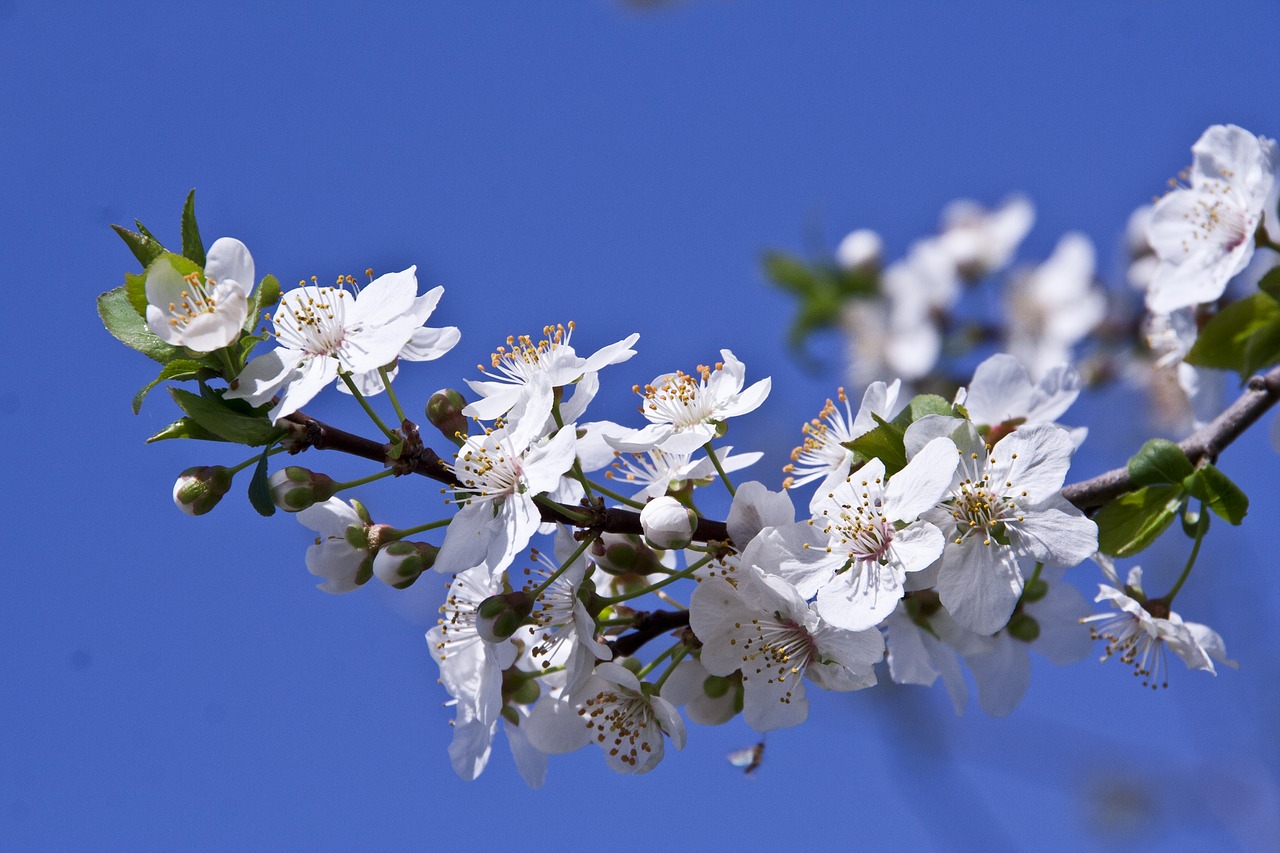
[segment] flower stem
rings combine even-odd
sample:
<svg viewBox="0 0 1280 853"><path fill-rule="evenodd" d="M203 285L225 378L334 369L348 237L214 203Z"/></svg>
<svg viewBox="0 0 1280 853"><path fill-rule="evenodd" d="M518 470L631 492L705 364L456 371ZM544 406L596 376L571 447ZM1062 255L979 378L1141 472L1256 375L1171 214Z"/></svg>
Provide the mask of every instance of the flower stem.
<svg viewBox="0 0 1280 853"><path fill-rule="evenodd" d="M721 464L710 441L708 441L704 447L712 463L731 496L736 496L736 491Z"/></svg>
<svg viewBox="0 0 1280 853"><path fill-rule="evenodd" d="M1205 502L1200 501L1200 516L1196 529L1196 537L1188 561L1176 583L1169 593L1162 598L1165 604L1170 605L1176 595L1180 590L1188 577L1196 561L1205 535L1209 526L1209 519Z"/></svg>
<svg viewBox="0 0 1280 853"><path fill-rule="evenodd" d="M370 483L393 475L393 469L388 468L362 478L335 484L337 491L341 491Z"/></svg>
<svg viewBox="0 0 1280 853"><path fill-rule="evenodd" d="M644 504L636 500L627 498L595 481L589 481L592 487L603 495L611 499L636 509L644 509Z"/></svg>
<svg viewBox="0 0 1280 853"><path fill-rule="evenodd" d="M397 416L402 423L406 420L408 420L394 391L391 379L385 367L379 367L378 372L382 380L389 399Z"/></svg>
<svg viewBox="0 0 1280 853"><path fill-rule="evenodd" d="M660 694L662 687L665 682L678 666L684 657L688 654L690 650L687 644L681 643L673 653L671 662L663 673L653 685L654 692Z"/></svg>
<svg viewBox="0 0 1280 853"><path fill-rule="evenodd" d="M263 454L259 453L246 460L228 469L229 473L233 475L258 462L261 458ZM266 452L266 456L273 456L286 450L284 447L274 447Z"/></svg>
<svg viewBox="0 0 1280 853"><path fill-rule="evenodd" d="M626 593L613 597L600 599L601 604L608 606L639 597L654 592L679 580L692 577L696 571L704 566L712 560L712 556L708 555L681 571L673 573L667 577L649 586L634 592Z"/></svg>
<svg viewBox="0 0 1280 853"><path fill-rule="evenodd" d="M588 534L573 553L564 561L560 567L530 593L531 597L535 599L539 596L577 560L581 557L588 547L598 538L598 534L593 532Z"/></svg>
<svg viewBox="0 0 1280 853"><path fill-rule="evenodd" d="M390 439L394 442L399 441L400 437L393 432L381 419L372 408L364 396L359 390L348 373L339 371L339 376L355 398L378 428Z"/></svg>
<svg viewBox="0 0 1280 853"><path fill-rule="evenodd" d="M449 518L422 524L417 526L401 529L394 531L401 537L405 537L446 526L453 520Z"/></svg>
<svg viewBox="0 0 1280 853"><path fill-rule="evenodd" d="M646 665L636 674L638 679L643 681L647 675L655 669L662 662L675 653L677 649L681 649L685 647L684 641L678 641L667 649Z"/></svg>
<svg viewBox="0 0 1280 853"><path fill-rule="evenodd" d="M597 520L592 514L569 507L554 501L545 494L539 494L534 497L534 501L540 505L551 509L571 522L582 527L589 527Z"/></svg>

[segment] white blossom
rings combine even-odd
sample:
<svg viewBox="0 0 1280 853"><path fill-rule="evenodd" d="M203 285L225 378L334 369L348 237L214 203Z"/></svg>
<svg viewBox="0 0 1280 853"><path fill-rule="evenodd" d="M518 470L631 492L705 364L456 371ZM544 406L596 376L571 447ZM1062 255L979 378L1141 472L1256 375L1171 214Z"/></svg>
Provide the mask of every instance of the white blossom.
<svg viewBox="0 0 1280 853"><path fill-rule="evenodd" d="M253 259L245 245L237 239L223 237L214 242L207 254L203 274L196 272L184 275L177 270L168 256L161 256L148 267L145 284L147 323L153 333L162 340L174 346L184 346L196 352L211 352L225 347L238 338L248 316L248 295L255 284Z"/></svg>
<svg viewBox="0 0 1280 853"><path fill-rule="evenodd" d="M698 521L697 512L681 504L675 497L662 496L647 503L640 513L640 521L646 542L652 547L659 549L679 549L687 547L690 543Z"/></svg>
<svg viewBox="0 0 1280 853"><path fill-rule="evenodd" d="M942 213L942 232L937 239L940 246L959 270L969 278L981 278L1005 267L1012 259L1019 245L1034 223L1035 215L1034 208L1029 200L1021 196L1013 196L991 211L970 200L957 200L947 206Z"/></svg>
<svg viewBox="0 0 1280 853"><path fill-rule="evenodd" d="M1055 366L1071 361L1072 348L1094 330L1107 315L1107 298L1094 282L1095 254L1091 241L1081 233L1068 233L1060 239L1052 255L1036 269L1014 275L1005 295L1009 323L1008 342L1010 351L1026 364L1034 377L1042 377Z"/></svg>
<svg viewBox="0 0 1280 853"><path fill-rule="evenodd" d="M372 577L373 555L367 547L368 518L358 511L355 505L334 497L296 513L300 523L319 534L306 553L306 565L310 573L325 580L317 588L330 593L343 593L352 591Z"/></svg>
<svg viewBox="0 0 1280 853"><path fill-rule="evenodd" d="M843 237L835 251L836 264L844 270L875 270L879 268L883 254L883 241L878 233L870 229L857 229Z"/></svg>
<svg viewBox="0 0 1280 853"><path fill-rule="evenodd" d="M1229 280L1244 269L1255 251L1254 237L1275 184L1280 152L1274 140L1255 135L1235 125L1215 125L1208 128L1192 148L1193 163L1186 177L1189 185L1176 187L1155 203L1148 229L1148 240L1160 261L1147 290L1146 305L1152 312L1165 313L1184 307L1211 302L1222 295Z"/></svg>
<svg viewBox="0 0 1280 853"><path fill-rule="evenodd" d="M610 451L617 457L612 469L605 476L641 488L631 496L638 500L661 497L671 491L679 491L688 484L706 485L712 482L718 475L711 458L705 455L694 458L693 454L666 452L656 448L643 453L623 454L619 451ZM751 466L764 455L758 451L732 455L732 446L715 448L716 457L725 472L730 473Z"/></svg>
<svg viewBox="0 0 1280 853"><path fill-rule="evenodd" d="M802 445L792 450L790 462L783 469L788 476L784 481L784 488L795 488L817 479L825 479L852 459L852 452L845 445L877 427L876 417L891 421L899 409L897 402L901 385L900 379L888 385L880 381L874 382L867 386L856 416L852 413L843 388L838 389L837 397L843 405L843 413L829 398L817 417L801 427L805 437Z"/></svg>

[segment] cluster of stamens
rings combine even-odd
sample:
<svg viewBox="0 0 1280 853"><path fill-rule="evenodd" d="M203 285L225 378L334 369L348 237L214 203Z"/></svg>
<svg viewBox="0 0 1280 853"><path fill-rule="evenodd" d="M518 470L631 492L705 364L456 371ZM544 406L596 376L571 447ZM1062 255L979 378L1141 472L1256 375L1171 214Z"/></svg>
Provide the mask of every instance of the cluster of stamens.
<svg viewBox="0 0 1280 853"><path fill-rule="evenodd" d="M1015 487L1011 480L1000 484L993 483L989 469L997 460L990 458L984 472L978 473L979 453L970 453L969 462L972 468L968 476L962 480L948 503L957 526L955 543L960 544L971 535L980 532L983 537L983 546L992 545L992 531L1000 527L1023 521L1017 499L1027 497L1027 491L1021 491L1016 497L1009 492ZM1018 454L1013 454L1011 458L1016 459Z"/></svg>
<svg viewBox="0 0 1280 853"><path fill-rule="evenodd" d="M574 642L576 626L575 617L576 591L571 584L559 578L542 592L530 617L537 634L537 641L530 651L533 658L543 658L541 665L545 669L549 668L555 651L565 642ZM545 567L535 570L525 569L525 575L531 577L523 589L527 592L533 591L535 578L543 581L558 569L542 552L535 548L530 551L531 556Z"/></svg>
<svg viewBox="0 0 1280 853"><path fill-rule="evenodd" d="M499 346L490 358L490 367L510 379L523 380L536 373L550 354L560 347L568 346L575 324L572 320L567 325L561 324L543 326L544 339L535 342L530 335L507 336L506 346ZM476 365L481 372L486 372L486 366Z"/></svg>
<svg viewBox="0 0 1280 853"><path fill-rule="evenodd" d="M474 500L491 500L505 497L518 491L522 485L523 469L521 456L506 452L500 443L495 446L470 441L459 453L457 460L452 467L461 485L460 491L469 493L455 502L467 506ZM493 428L485 428L486 437L492 434L504 424L499 419Z"/></svg>
<svg viewBox="0 0 1280 853"><path fill-rule="evenodd" d="M752 678L762 678L769 684L785 684L790 680L798 680L808 666L817 656L813 638L805 629L791 621L784 621L779 617L776 621L753 618L749 624L735 622L735 629L740 635L730 638L730 645L739 646L743 661L742 676L744 684ZM788 686L778 698L782 704L791 704L793 690Z"/></svg>
<svg viewBox="0 0 1280 853"><path fill-rule="evenodd" d="M1118 654L1120 662L1133 667L1133 676L1142 678L1142 686L1155 689L1168 687L1167 647L1163 640L1148 629L1144 621L1130 613L1119 612L1086 618L1080 621L1102 620L1090 627L1091 640L1105 640L1104 653L1100 659L1103 663Z"/></svg>
<svg viewBox="0 0 1280 853"><path fill-rule="evenodd" d="M594 733L597 743L604 745L612 738L612 742L607 753L633 768L639 763L640 753L652 754L653 746L649 741L650 734L659 728L648 701L638 693L620 687L616 690L607 690L586 701L577 713L585 719L588 729Z"/></svg>
<svg viewBox="0 0 1280 853"><path fill-rule="evenodd" d="M828 554L836 550L830 542L838 541L839 549L848 553L851 563L885 562L893 540L895 528L882 511L883 500L881 496L883 479L875 478L877 497L871 498L871 481L863 480L861 484L860 500L855 504L842 503L834 517L829 509L822 510L822 517L827 519L822 532L832 537L825 549ZM810 524L816 524L816 519L810 519Z"/></svg>
<svg viewBox="0 0 1280 853"><path fill-rule="evenodd" d="M479 602L463 596L452 589L439 611L444 615L436 621L442 632L442 638L436 647L440 654L440 661L446 658L446 648L451 645L478 637L475 626Z"/></svg>
<svg viewBox="0 0 1280 853"><path fill-rule="evenodd" d="M288 346L315 355L333 355L340 349L346 337L345 314L357 282L352 276L339 276L334 286L319 286L314 276L310 285L300 282L301 287L281 300L281 306L272 319L275 326L275 337Z"/></svg>
<svg viewBox="0 0 1280 853"><path fill-rule="evenodd" d="M212 278L202 283L200 273L193 272L184 276L184 281L188 287L180 293L181 303L169 302L168 309L170 315L168 323L175 328L184 328L200 314L216 312L216 301L212 294L216 286L216 282Z"/></svg>
<svg viewBox="0 0 1280 853"><path fill-rule="evenodd" d="M703 422L712 414L705 393L706 385L713 371L720 371L724 364L719 362L713 368L700 364L696 370L697 376L678 371L665 377L659 385L633 386L633 391L645 399L639 410L651 420L661 423L671 423L677 426L691 426Z"/></svg>
<svg viewBox="0 0 1280 853"><path fill-rule="evenodd" d="M832 400L828 399L817 417L802 426L804 437L802 444L791 451L790 457L792 462L784 466L783 471L789 475L796 474L797 463L803 470L802 474L833 469L843 461L848 452L843 445L850 440L850 431L853 420L843 386L838 391L838 398L845 410L843 416ZM787 476L783 482L783 487L789 489L795 485L795 476Z"/></svg>

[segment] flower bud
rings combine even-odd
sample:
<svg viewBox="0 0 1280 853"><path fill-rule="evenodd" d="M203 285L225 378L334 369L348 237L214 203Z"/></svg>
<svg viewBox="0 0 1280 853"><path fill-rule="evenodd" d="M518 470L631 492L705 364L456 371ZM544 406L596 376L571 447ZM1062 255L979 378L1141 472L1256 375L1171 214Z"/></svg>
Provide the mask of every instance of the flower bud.
<svg viewBox="0 0 1280 853"><path fill-rule="evenodd" d="M440 431L445 437L461 446L468 432L468 420L462 411L466 404L465 398L455 389L443 389L433 394L426 405L426 414L428 421Z"/></svg>
<svg viewBox="0 0 1280 853"><path fill-rule="evenodd" d="M1036 619L1020 611L1013 616L1007 626L1008 633L1013 637L1028 643L1035 641L1040 636L1040 627Z"/></svg>
<svg viewBox="0 0 1280 853"><path fill-rule="evenodd" d="M337 485L333 479L322 473L313 472L300 466L288 466L273 473L269 479L269 487L272 501L277 508L287 512L298 512L316 504L327 500L337 492Z"/></svg>
<svg viewBox="0 0 1280 853"><path fill-rule="evenodd" d="M398 589L407 588L425 571L433 567L439 548L429 544L402 540L389 543L378 551L372 566L373 573L383 582Z"/></svg>
<svg viewBox="0 0 1280 853"><path fill-rule="evenodd" d="M483 600L477 609L475 625L476 631L485 642L500 643L511 637L522 625L527 624L534 605L534 598L524 591L518 591L491 596Z"/></svg>
<svg viewBox="0 0 1280 853"><path fill-rule="evenodd" d="M190 515L201 515L210 511L228 491L232 483L233 475L225 466L195 466L182 472L176 482L173 491L173 499L178 508Z"/></svg>
<svg viewBox="0 0 1280 853"><path fill-rule="evenodd" d="M1032 603L1041 600L1047 594L1049 587L1047 582L1040 578L1036 578L1027 581L1024 587L1021 597L1022 601Z"/></svg>
<svg viewBox="0 0 1280 853"><path fill-rule="evenodd" d="M646 541L653 547L663 549L677 549L687 547L691 542L693 532L697 525L698 517L696 513L672 497L664 496L648 502L641 512L640 520Z"/></svg>
<svg viewBox="0 0 1280 853"><path fill-rule="evenodd" d="M883 241L878 233L869 229L858 229L845 236L836 248L835 259L838 266L845 270L874 273L880 269L883 255Z"/></svg>

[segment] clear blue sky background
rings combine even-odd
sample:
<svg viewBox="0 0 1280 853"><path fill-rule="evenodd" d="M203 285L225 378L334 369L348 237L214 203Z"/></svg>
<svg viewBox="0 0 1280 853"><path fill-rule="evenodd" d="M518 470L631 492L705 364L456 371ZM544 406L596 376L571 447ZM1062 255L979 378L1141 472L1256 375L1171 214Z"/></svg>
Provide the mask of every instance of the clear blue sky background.
<svg viewBox="0 0 1280 853"><path fill-rule="evenodd" d="M174 475L191 464L240 462L234 449L141 441L176 415L160 393L134 418L127 401L154 369L101 330L92 301L134 265L107 225L140 219L174 243L182 197L194 186L205 237L238 236L281 281L418 265L422 282L447 288L435 321L461 326L463 342L445 361L405 368L402 395L415 400L469 375L504 336L575 318L587 349L641 331L640 356L609 373L595 416L627 417L631 384L735 350L753 376L774 376L774 398L737 428L733 444L768 452L756 476L774 483L787 450L840 378L802 373L782 345L789 301L765 285L757 261L769 246L799 251L862 225L882 231L893 255L933 228L941 205L958 196L993 203L1016 189L1034 198L1040 217L1020 257L1042 259L1065 229L1093 236L1108 278L1118 279L1120 231L1130 210L1161 190L1206 125L1227 121L1280 136L1280 5L1186 2L805 4L690 0L650 9L595 2L429 4L0 3L0 222L7 378L0 388L7 532L0 604L0 847L7 849L554 849L614 841L629 849L1213 850L1268 849L1276 837L1280 662L1274 654L1276 459L1261 435L1249 435L1222 463L1254 498L1246 530L1215 530L1212 555L1178 599L1186 616L1216 626L1243 667L1215 678L1174 667L1172 689L1152 696L1120 665L1037 666L1028 701L1009 719L955 718L941 690L880 689L815 699L808 724L770 735L764 767L749 781L724 756L758 739L743 723L691 731L689 747L641 779L614 776L594 749L553 760L546 788L527 791L501 742L480 781L461 783L447 764L450 710L423 641L444 589L435 577L402 594L375 584L342 598L317 592L302 560L310 534L289 517L260 518L239 498L199 520L180 515L169 500ZM1121 462L1146 436L1129 399L1115 393L1072 413L1095 431L1078 463L1082 476ZM437 513L438 492L425 482L367 494L376 515L406 525ZM1186 550L1176 542L1143 562L1167 583ZM315 404L316 414L359 425L337 400ZM1073 577L1088 591L1098 578L1087 566ZM335 460L335 476L367 470Z"/></svg>

